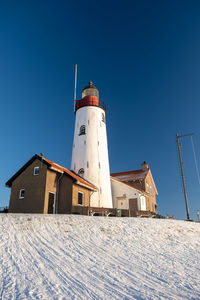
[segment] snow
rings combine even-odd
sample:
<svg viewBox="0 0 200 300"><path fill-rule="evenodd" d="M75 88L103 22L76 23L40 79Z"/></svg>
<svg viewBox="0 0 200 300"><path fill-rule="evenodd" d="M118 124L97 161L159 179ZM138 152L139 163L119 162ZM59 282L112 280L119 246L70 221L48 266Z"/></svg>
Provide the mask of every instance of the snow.
<svg viewBox="0 0 200 300"><path fill-rule="evenodd" d="M46 299L170 299L200 299L200 223L195 223L182 221L138 218L118 218L92 217L72 215L52 215L0 214L0 299Z"/></svg>

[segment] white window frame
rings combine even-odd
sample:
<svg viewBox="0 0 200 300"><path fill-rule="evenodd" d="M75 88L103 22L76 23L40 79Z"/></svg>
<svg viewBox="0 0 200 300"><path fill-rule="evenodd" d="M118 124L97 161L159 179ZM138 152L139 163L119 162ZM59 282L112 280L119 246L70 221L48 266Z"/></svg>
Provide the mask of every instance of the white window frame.
<svg viewBox="0 0 200 300"><path fill-rule="evenodd" d="M20 189L19 194L19 199L24 199L25 197L25 189ZM20 195L22 194L22 191L24 191L24 196Z"/></svg>
<svg viewBox="0 0 200 300"><path fill-rule="evenodd" d="M34 167L34 174L33 172L34 176L40 175L39 174L39 166L35 166L37 167ZM38 173L36 173L36 170L38 170Z"/></svg>
<svg viewBox="0 0 200 300"><path fill-rule="evenodd" d="M79 199L77 199L78 201L77 202L78 206L84 206L84 192L78 191L78 196L79 198L79 193L82 194L82 204L80 204L78 203Z"/></svg>

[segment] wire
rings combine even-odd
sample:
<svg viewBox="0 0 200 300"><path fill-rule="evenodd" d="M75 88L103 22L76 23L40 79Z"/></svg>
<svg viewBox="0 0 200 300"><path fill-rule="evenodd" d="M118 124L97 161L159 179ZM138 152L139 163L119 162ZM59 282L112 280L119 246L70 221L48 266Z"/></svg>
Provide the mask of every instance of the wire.
<svg viewBox="0 0 200 300"><path fill-rule="evenodd" d="M193 137L194 136L191 136L191 140L193 152L195 164L197 174L199 185L200 183L200 176L198 167L196 155L194 146Z"/></svg>

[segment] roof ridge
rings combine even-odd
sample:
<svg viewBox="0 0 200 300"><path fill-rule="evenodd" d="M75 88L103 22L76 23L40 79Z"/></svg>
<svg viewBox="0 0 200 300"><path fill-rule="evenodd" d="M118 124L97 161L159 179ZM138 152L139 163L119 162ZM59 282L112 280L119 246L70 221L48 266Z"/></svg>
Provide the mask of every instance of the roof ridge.
<svg viewBox="0 0 200 300"><path fill-rule="evenodd" d="M125 171L119 172L111 173L111 175L118 174L122 174L120 175L125 174L129 173L127 174L136 173L148 172L150 168L146 169L147 170L140 169L129 171Z"/></svg>
<svg viewBox="0 0 200 300"><path fill-rule="evenodd" d="M79 175L65 167L61 166L61 165L47 159L48 158L43 157L43 159L50 163L52 166L53 167L57 168L55 167L57 167L61 169L63 170L61 171L66 171L66 173L74 178L78 181L81 182L82 180L82 183L94 188L97 189L97 187L88 181L81 177Z"/></svg>

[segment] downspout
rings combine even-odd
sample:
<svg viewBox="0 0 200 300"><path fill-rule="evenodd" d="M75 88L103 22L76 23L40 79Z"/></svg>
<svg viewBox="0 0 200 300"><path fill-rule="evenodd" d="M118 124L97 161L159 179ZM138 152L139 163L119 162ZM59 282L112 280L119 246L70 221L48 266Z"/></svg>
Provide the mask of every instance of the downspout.
<svg viewBox="0 0 200 300"><path fill-rule="evenodd" d="M59 195L59 190L60 184L59 186L60 181L63 176L64 172L59 176L59 177L57 181L57 186L56 199L56 203L54 211L55 214L59 213L58 212L58 203L59 197L58 199Z"/></svg>
<svg viewBox="0 0 200 300"><path fill-rule="evenodd" d="M90 209L90 201L91 197L95 191L94 190L90 193L89 202L89 207ZM89 210L88 211L88 216L89 214Z"/></svg>

